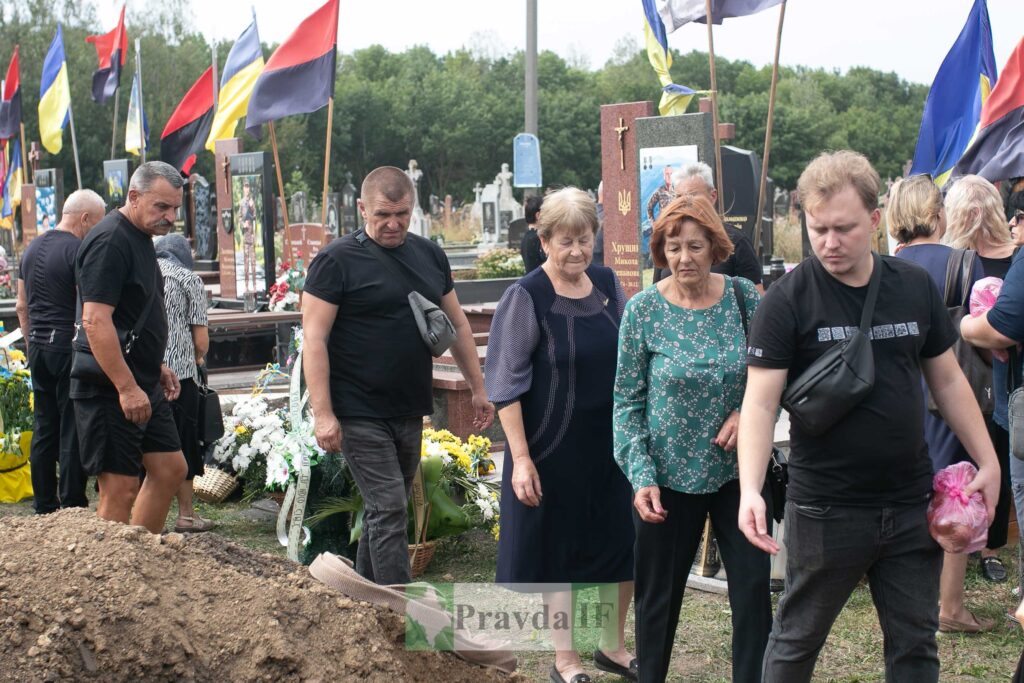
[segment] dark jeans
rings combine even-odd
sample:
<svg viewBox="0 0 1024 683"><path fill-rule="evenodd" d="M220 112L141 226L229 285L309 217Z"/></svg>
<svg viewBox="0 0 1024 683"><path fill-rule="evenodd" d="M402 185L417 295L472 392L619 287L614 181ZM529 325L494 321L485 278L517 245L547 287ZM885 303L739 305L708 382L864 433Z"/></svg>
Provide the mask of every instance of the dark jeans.
<svg viewBox="0 0 1024 683"><path fill-rule="evenodd" d="M50 349L45 341L32 341L29 346L28 359L31 372L34 398L34 429L32 439L30 460L35 512L40 514L54 511L61 507L87 507L88 503L85 492L87 478L80 462L74 411L69 399L71 353Z"/></svg>
<svg viewBox="0 0 1024 683"><path fill-rule="evenodd" d="M408 501L414 476L420 460L422 428L422 417L390 419L349 418L341 419L343 454L363 498L365 507L362 533L357 550L355 568L360 575L379 584L404 584L412 581L408 552Z"/></svg>
<svg viewBox="0 0 1024 683"><path fill-rule="evenodd" d="M926 516L927 500L917 504L888 507L802 506L788 502L785 517L785 539L788 551L786 589L778 605L764 660L763 683L798 683L811 680L817 657L835 620L861 578L867 574L883 635L886 681L938 682L939 664L935 633L938 628L938 596L943 553L929 533Z"/></svg>
<svg viewBox="0 0 1024 683"><path fill-rule="evenodd" d="M770 560L768 555L749 543L738 529L739 483L734 479L713 494L688 494L661 487L661 503L669 514L664 522L656 524L641 521L634 511L636 534L635 569L635 612L637 656L640 680L646 683L666 680L685 586L709 512L721 556L727 571L729 599L732 612L732 645L733 681L755 683L759 681L764 649L771 627L771 609L769 587Z"/></svg>

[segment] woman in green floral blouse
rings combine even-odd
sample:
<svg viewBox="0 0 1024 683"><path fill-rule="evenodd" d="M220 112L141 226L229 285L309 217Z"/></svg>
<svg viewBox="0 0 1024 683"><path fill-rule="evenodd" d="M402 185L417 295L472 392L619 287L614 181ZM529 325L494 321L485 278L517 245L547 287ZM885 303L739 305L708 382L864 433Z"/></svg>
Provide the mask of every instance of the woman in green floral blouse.
<svg viewBox="0 0 1024 683"><path fill-rule="evenodd" d="M702 196L683 196L668 205L654 226L650 248L656 266L669 269L672 275L641 292L627 303L620 328L618 364L614 397L614 456L633 487L636 536L635 597L636 642L640 681L662 681L667 673L685 584L709 513L726 569L733 627L733 681L760 681L761 661L771 626L768 555L747 542L737 526L739 493L736 446L739 411L746 383L744 323L736 296L742 295L749 318L760 300L752 282L710 272L711 266L728 258L733 246L711 203Z"/></svg>

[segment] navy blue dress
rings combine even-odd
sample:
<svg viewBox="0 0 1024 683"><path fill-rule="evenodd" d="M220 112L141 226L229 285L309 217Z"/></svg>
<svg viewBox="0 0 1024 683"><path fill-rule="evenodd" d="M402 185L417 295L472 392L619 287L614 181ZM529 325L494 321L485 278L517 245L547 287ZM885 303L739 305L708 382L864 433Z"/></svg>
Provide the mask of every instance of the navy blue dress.
<svg viewBox="0 0 1024 683"><path fill-rule="evenodd" d="M541 267L522 278L506 292L498 306L490 332L485 376L489 398L500 407L519 400L531 457L537 468L543 493L541 505L533 509L519 502L510 484L515 464L506 448L501 485L501 520L496 579L499 583L608 583L632 580L634 532L631 515L632 490L612 454L612 394L616 369L618 329L626 297L611 269L592 265L586 271L595 288L587 298L571 299L557 295L547 274Z"/></svg>

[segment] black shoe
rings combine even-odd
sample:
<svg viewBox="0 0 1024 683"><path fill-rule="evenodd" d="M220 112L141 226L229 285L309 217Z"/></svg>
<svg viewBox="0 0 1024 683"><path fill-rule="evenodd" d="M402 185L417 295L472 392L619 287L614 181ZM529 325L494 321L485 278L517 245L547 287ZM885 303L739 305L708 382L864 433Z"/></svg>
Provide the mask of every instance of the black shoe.
<svg viewBox="0 0 1024 683"><path fill-rule="evenodd" d="M992 556L990 557L982 557L980 561L982 575L986 580L996 583L1001 583L1006 581L1008 577L1006 568L998 557Z"/></svg>
<svg viewBox="0 0 1024 683"><path fill-rule="evenodd" d="M593 655L595 666L598 670L618 675L630 681L638 681L638 666L635 657L631 662L628 668L621 665L611 659L599 649L594 651Z"/></svg>
<svg viewBox="0 0 1024 683"><path fill-rule="evenodd" d="M551 683L592 683L592 679L587 674L583 673L577 674L567 681L562 676L555 665L552 665L550 672L550 679Z"/></svg>

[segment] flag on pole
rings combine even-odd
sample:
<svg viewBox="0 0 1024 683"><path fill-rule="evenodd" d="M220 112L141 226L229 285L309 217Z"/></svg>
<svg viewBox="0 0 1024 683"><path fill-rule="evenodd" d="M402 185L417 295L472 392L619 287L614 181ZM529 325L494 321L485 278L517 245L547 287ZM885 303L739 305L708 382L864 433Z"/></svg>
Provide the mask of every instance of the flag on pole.
<svg viewBox="0 0 1024 683"><path fill-rule="evenodd" d="M692 22L706 23L706 0L656 0L657 11L670 34L685 24ZM765 9L781 4L782 0L712 0L712 7L713 23L720 24L727 18L741 17L757 13Z"/></svg>
<svg viewBox="0 0 1024 683"><path fill-rule="evenodd" d="M920 130L911 170L911 174L928 173L940 187L946 183L952 170L968 147L977 130L983 106L996 83L997 77L989 17L985 0L975 0L965 25L956 41L944 59L933 81L924 106Z"/></svg>
<svg viewBox="0 0 1024 683"><path fill-rule="evenodd" d="M246 114L252 92L257 80L264 68L264 62L255 15L251 24L246 28L232 47L227 57L221 78L216 111L205 146L210 152L214 151L216 140L229 138L234 136L238 121Z"/></svg>
<svg viewBox="0 0 1024 683"><path fill-rule="evenodd" d="M0 138L6 139L18 136L22 120L19 61L19 46L16 45L6 74L0 105Z"/></svg>
<svg viewBox="0 0 1024 683"><path fill-rule="evenodd" d="M993 182L1024 176L1024 39L1022 39L1003 68L1003 72L982 109L978 132L973 142L957 165L955 175L977 174Z"/></svg>
<svg viewBox="0 0 1024 683"><path fill-rule="evenodd" d="M673 83L670 71L672 60L664 25L655 8L654 0L642 0L645 20L644 25L645 40L648 58L658 77L663 91L659 106L659 111L662 116L683 114L696 92L689 88Z"/></svg>
<svg viewBox="0 0 1024 683"><path fill-rule="evenodd" d="M126 59L128 39L124 24L125 12L125 6L123 6L119 16L118 24L113 30L105 34L88 36L86 42L92 43L96 49L100 67L93 73L92 96L94 101L101 104L114 95L115 91L119 87L120 75Z"/></svg>
<svg viewBox="0 0 1024 683"><path fill-rule="evenodd" d="M43 64L38 108L40 135L43 146L51 153L55 154L61 152L63 130L67 123L71 101L68 78L68 71L63 44L62 27L58 24L56 33L51 43Z"/></svg>
<svg viewBox="0 0 1024 683"><path fill-rule="evenodd" d="M125 151L139 157L140 153L140 136L139 125L140 111L143 124L143 132L141 136L145 141L147 151L148 149L149 126L144 108L139 96L139 74L137 71L133 78L125 132Z"/></svg>
<svg viewBox="0 0 1024 683"><path fill-rule="evenodd" d="M328 0L328 2L303 21L298 27L275 51L259 76L252 91L246 115L246 130L255 136L263 124L289 115L315 112L327 104L334 92L339 0Z"/></svg>
<svg viewBox="0 0 1024 683"><path fill-rule="evenodd" d="M207 68L182 99L170 117L161 136L160 155L161 159L187 174L196 160L196 153L202 150L209 134L214 115L213 86L213 66Z"/></svg>
<svg viewBox="0 0 1024 683"><path fill-rule="evenodd" d="M23 170L20 143L16 137L10 144L10 157L4 178L3 195L3 204L0 216L7 218L13 215L14 211L21 202L21 189L23 181Z"/></svg>

